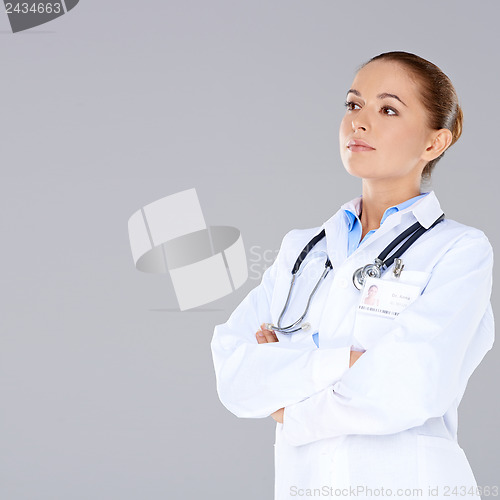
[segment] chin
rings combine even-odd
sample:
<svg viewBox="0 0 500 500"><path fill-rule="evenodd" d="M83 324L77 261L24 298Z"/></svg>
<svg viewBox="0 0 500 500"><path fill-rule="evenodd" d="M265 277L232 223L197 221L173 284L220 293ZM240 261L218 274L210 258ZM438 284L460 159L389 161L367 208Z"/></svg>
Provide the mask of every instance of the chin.
<svg viewBox="0 0 500 500"><path fill-rule="evenodd" d="M397 175L389 169L376 164L375 162L359 161L352 158L343 160L343 164L345 169L349 175L363 179L386 179Z"/></svg>
<svg viewBox="0 0 500 500"><path fill-rule="evenodd" d="M348 174L354 177L363 179L368 178L377 178L375 169L364 166L355 166L347 164L348 165L344 164L344 167Z"/></svg>

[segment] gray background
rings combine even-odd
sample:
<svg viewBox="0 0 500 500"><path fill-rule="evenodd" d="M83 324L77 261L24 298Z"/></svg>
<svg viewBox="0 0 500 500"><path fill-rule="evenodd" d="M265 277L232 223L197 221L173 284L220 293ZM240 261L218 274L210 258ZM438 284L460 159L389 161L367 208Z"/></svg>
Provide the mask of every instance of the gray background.
<svg viewBox="0 0 500 500"><path fill-rule="evenodd" d="M254 277L232 295L192 311L180 313L168 275L141 274L133 266L127 234L127 218L141 206L178 191L196 187L208 225L233 225L242 231L246 249L276 250L288 229L321 225L346 201L360 194L360 181L346 174L339 157L338 134L344 99L358 65L378 53L391 50L412 51L438 64L454 81L465 113L464 134L438 165L432 184L448 217L483 229L499 253L498 198L499 35L497 2L305 1L179 1L83 0L71 13L31 31L12 35L6 15L0 15L1 70L1 172L2 296L0 366L0 498L8 500L195 499L272 499L274 421L238 419L219 404L209 344L215 324L222 323L258 280ZM498 383L500 352L496 345L472 377L460 409L459 443L465 450L480 486L499 484L500 446ZM492 296L496 315L500 317L498 288Z"/></svg>

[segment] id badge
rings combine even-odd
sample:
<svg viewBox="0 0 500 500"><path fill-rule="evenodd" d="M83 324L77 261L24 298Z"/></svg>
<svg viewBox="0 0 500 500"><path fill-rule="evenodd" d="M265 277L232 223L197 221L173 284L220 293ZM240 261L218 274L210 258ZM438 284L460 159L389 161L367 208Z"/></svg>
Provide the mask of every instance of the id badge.
<svg viewBox="0 0 500 500"><path fill-rule="evenodd" d="M413 285L402 283L398 281L382 279L378 278L366 277L362 294L358 307L358 311L367 314L393 318L397 316L420 295L421 287Z"/></svg>

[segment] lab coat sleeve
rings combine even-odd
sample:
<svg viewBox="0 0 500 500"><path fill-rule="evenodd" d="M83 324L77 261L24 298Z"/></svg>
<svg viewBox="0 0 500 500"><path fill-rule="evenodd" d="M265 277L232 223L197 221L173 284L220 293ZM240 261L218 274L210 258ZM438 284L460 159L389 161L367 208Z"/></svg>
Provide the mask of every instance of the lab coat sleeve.
<svg viewBox="0 0 500 500"><path fill-rule="evenodd" d="M219 398L225 407L238 417L251 418L264 418L279 409L302 400L339 380L341 375L349 369L350 347L343 347L327 349L318 349L314 346L309 350L304 350L303 345L296 347L289 343L282 342L258 344L255 335L263 322L271 322L270 306L278 267L287 243L288 233L285 237L275 262L264 272L261 283L251 291L234 311L226 323L215 327L211 345Z"/></svg>
<svg viewBox="0 0 500 500"><path fill-rule="evenodd" d="M389 321L388 330L375 345L364 353L339 381L305 400L285 407L282 431L285 438L291 445L298 446L321 439L350 434L392 434L423 424L427 419L444 415L454 402L459 403L470 375L494 343L494 323L490 300L492 280L493 253L490 243L480 230L458 240L435 264L431 277L423 293L396 318Z"/></svg>

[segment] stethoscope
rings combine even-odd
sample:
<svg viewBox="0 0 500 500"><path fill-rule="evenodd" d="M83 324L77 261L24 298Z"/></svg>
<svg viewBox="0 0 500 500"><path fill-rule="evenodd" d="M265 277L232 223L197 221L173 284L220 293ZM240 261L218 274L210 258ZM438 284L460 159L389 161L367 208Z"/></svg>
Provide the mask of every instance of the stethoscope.
<svg viewBox="0 0 500 500"><path fill-rule="evenodd" d="M419 221L415 223L398 236L385 247L372 264L368 264L356 270L353 274L353 283L356 289L361 290L367 277L380 278L385 271L394 263L394 276L399 277L404 266L400 257L417 239L444 219L445 215L444 212L432 225L427 228L423 227ZM301 265L311 250L321 239L325 237L325 228L320 233L313 237L304 248L298 257L292 269L292 277L289 292L283 309L278 319L277 325L267 323L266 328L285 334L290 334L297 331L310 329L310 323L301 323L307 314L313 297L322 282L333 268L329 258L327 257L323 271L312 291L309 296L304 312L298 319L288 326L282 326L281 321L288 308L293 288Z"/></svg>

